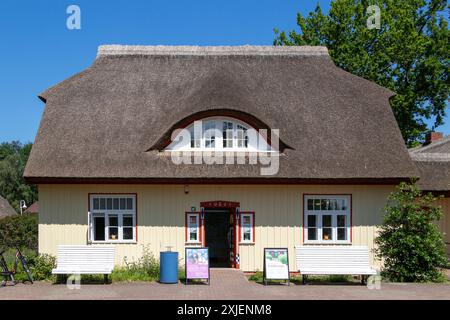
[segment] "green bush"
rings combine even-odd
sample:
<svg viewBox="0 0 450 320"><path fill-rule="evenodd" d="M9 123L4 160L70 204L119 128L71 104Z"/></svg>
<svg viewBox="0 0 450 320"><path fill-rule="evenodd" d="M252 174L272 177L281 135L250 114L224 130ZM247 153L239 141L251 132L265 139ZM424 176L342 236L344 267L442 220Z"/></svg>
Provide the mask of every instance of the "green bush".
<svg viewBox="0 0 450 320"><path fill-rule="evenodd" d="M314 275L312 276L308 276L307 278L307 282L310 283L343 283L352 282L352 276L348 275ZM300 275L299 280L301 277Z"/></svg>
<svg viewBox="0 0 450 320"><path fill-rule="evenodd" d="M46 254L42 254L38 255L33 251L25 248L20 250L23 255L32 274L34 280L38 281L45 280L52 281L56 279L52 274L52 270L56 265L56 257ZM9 270L12 270L15 262L16 249L7 249L3 255L5 259L8 266ZM15 280L19 282L29 280L19 260L18 262L16 273L14 276Z"/></svg>
<svg viewBox="0 0 450 320"><path fill-rule="evenodd" d="M9 248L3 253L3 257L4 257L7 264L9 270L12 271L14 266L16 253L16 249ZM15 276L14 277L16 281L21 282L23 281L28 280L27 276L23 269L21 264L19 260L18 262L17 268ZM30 266L30 259L34 259L33 258L36 254L34 251L26 249L21 250L21 251L27 262L27 265Z"/></svg>
<svg viewBox="0 0 450 320"><path fill-rule="evenodd" d="M0 219L0 247L7 248L28 248L37 252L38 244L38 215L17 215L15 216L10 216Z"/></svg>
<svg viewBox="0 0 450 320"><path fill-rule="evenodd" d="M48 254L39 254L39 255L29 258L29 267L35 281L42 280L55 280L55 276L52 275L52 271L56 266L56 257Z"/></svg>
<svg viewBox="0 0 450 320"><path fill-rule="evenodd" d="M333 283L352 282L351 276L329 275L330 276L308 276L308 282L319 283ZM264 282L263 277L263 271L258 271L253 274L248 276L248 280L251 281L262 284ZM302 279L301 275L290 275L290 282L296 284L302 284ZM279 282L284 283L284 280L271 280L272 283Z"/></svg>
<svg viewBox="0 0 450 320"><path fill-rule="evenodd" d="M155 281L159 279L160 273L160 266L159 262L150 250L149 246L144 246L143 251L143 255L136 261L130 262L124 261L126 266L120 267L116 267L111 276L112 281Z"/></svg>
<svg viewBox="0 0 450 320"><path fill-rule="evenodd" d="M436 199L431 194L423 195L414 182L409 184L401 183L389 197L389 201L385 209L384 221L376 241L377 247L376 251L377 257L383 260L383 269L381 275L392 281L401 282L433 282L442 281L443 277L440 268L448 266L448 260L446 256L444 242L436 222L440 219L442 212L440 207L434 204Z"/></svg>
<svg viewBox="0 0 450 320"><path fill-rule="evenodd" d="M248 280L251 281L259 283L262 283L263 281L263 273L264 272L258 271L248 277Z"/></svg>
<svg viewBox="0 0 450 320"><path fill-rule="evenodd" d="M186 271L184 267L179 267L178 272L178 276L180 281L184 282L186 279Z"/></svg>

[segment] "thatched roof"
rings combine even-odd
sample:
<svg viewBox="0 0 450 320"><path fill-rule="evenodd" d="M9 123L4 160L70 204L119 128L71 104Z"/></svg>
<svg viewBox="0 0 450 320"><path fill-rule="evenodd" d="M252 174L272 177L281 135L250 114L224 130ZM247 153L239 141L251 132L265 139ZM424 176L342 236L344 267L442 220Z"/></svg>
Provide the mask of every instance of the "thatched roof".
<svg viewBox="0 0 450 320"><path fill-rule="evenodd" d="M24 211L24 214L38 214L39 212L39 204L37 200L36 202L35 202Z"/></svg>
<svg viewBox="0 0 450 320"><path fill-rule="evenodd" d="M1 219L8 216L14 215L18 214L17 213L12 207L6 199L1 196L0 197L0 219Z"/></svg>
<svg viewBox="0 0 450 320"><path fill-rule="evenodd" d="M61 181L162 181L176 179L193 182L200 178L236 181L258 181L265 178L280 182L293 181L391 181L416 175L416 170L408 154L389 103L392 92L371 82L346 72L334 65L324 47L175 47L153 46L101 46L95 61L91 67L47 90L39 96L47 105L24 175L30 182ZM159 143L174 125L195 114L207 111L245 113L271 128L279 129L283 148L278 175L261 177L258 165L174 165L167 154L158 149Z"/></svg>
<svg viewBox="0 0 450 320"><path fill-rule="evenodd" d="M423 190L428 191L450 192L450 136L447 137L424 146L416 148L410 150L410 154L420 173L420 179L418 182L419 187Z"/></svg>

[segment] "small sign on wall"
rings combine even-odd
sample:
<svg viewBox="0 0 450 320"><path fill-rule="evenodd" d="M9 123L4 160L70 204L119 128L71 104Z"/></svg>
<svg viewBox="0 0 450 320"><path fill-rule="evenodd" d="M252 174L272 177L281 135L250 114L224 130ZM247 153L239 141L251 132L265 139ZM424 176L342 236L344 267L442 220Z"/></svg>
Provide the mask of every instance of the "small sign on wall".
<svg viewBox="0 0 450 320"><path fill-rule="evenodd" d="M188 284L188 280L207 280L208 286L210 283L209 254L208 248L202 247L195 248L185 248L185 264L186 280L186 284Z"/></svg>
<svg viewBox="0 0 450 320"><path fill-rule="evenodd" d="M267 280L285 280L289 286L290 277L289 276L289 271L288 248L264 248L264 284L267 285Z"/></svg>

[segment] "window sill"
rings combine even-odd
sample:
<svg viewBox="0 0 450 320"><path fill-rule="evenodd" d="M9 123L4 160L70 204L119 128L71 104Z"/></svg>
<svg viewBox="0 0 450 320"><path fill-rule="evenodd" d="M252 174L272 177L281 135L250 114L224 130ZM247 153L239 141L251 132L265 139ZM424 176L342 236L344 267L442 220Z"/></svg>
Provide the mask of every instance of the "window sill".
<svg viewBox="0 0 450 320"><path fill-rule="evenodd" d="M254 246L255 244L255 242L239 242L239 245L241 245Z"/></svg>
<svg viewBox="0 0 450 320"><path fill-rule="evenodd" d="M135 240L128 241L124 240L112 240L110 241L92 241L88 243L91 244L137 244L137 241Z"/></svg>
<svg viewBox="0 0 450 320"><path fill-rule="evenodd" d="M191 153L200 152L222 153L224 154L229 153L245 153L270 154L274 154L279 152L275 150L259 150L249 149L241 148L243 149L235 148L231 149L231 148L224 149L204 148L200 149L200 148L197 149L193 148L193 149L171 150L164 150L160 152L169 154L172 153L193 152Z"/></svg>
<svg viewBox="0 0 450 320"><path fill-rule="evenodd" d="M304 242L303 245L325 245L323 246L332 245L352 245L352 243L350 242Z"/></svg>
<svg viewBox="0 0 450 320"><path fill-rule="evenodd" d="M188 245L202 245L202 243L200 242L185 242L185 246Z"/></svg>

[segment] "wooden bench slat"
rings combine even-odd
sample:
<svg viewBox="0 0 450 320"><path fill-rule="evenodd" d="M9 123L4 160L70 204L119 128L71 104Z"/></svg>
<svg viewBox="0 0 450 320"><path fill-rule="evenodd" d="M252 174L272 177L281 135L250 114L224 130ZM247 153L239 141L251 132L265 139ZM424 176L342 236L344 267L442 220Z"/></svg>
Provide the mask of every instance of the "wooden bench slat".
<svg viewBox="0 0 450 320"><path fill-rule="evenodd" d="M60 245L58 248L57 267L51 271L54 274L69 274L73 273L84 274L110 274L114 268L115 258L115 247L106 245L105 246L77 245Z"/></svg>
<svg viewBox="0 0 450 320"><path fill-rule="evenodd" d="M305 246L295 246L297 269L303 275L313 274L316 275L324 274L349 275L371 275L376 274L376 270L371 267L369 261L369 252L367 247L363 246L326 246L309 245Z"/></svg>

